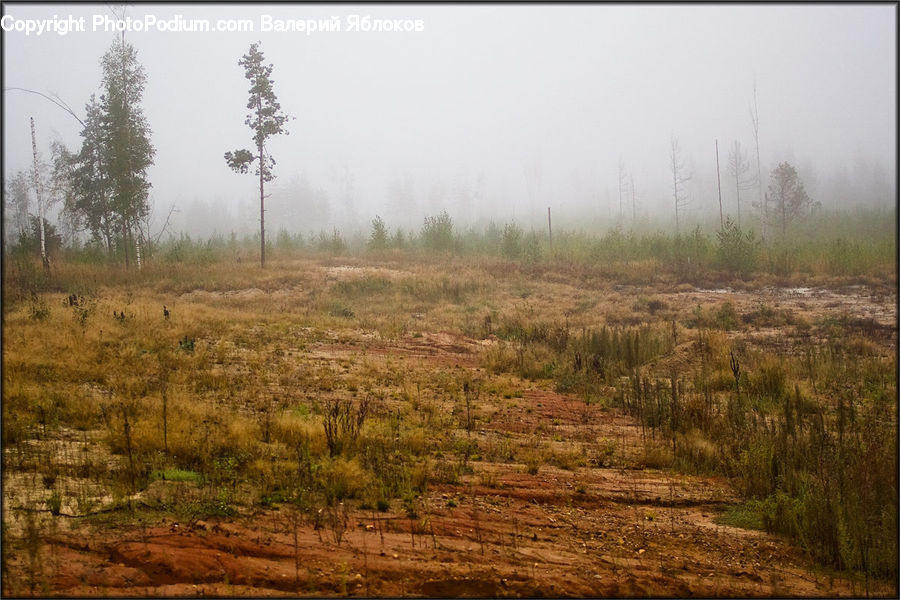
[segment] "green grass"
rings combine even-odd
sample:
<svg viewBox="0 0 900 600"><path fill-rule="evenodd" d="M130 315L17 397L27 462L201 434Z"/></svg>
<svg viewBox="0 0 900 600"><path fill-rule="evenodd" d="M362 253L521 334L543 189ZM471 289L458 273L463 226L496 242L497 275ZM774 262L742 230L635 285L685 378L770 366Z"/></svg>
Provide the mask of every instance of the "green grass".
<svg viewBox="0 0 900 600"><path fill-rule="evenodd" d="M764 510L759 501L753 500L747 501L730 507L714 518L714 522L721 525L753 530L765 530L763 515Z"/></svg>
<svg viewBox="0 0 900 600"><path fill-rule="evenodd" d="M160 480L178 482L189 482L200 483L202 478L200 474L194 471L171 468L169 469L154 471L151 475L151 480Z"/></svg>

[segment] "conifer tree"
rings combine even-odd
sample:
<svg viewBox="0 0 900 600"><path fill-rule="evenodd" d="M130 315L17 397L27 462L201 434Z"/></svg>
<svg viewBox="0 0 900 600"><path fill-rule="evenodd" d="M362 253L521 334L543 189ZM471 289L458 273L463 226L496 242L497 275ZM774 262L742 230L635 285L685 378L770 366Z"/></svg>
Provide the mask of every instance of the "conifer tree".
<svg viewBox="0 0 900 600"><path fill-rule="evenodd" d="M266 153L266 140L275 135L288 133L284 126L289 117L283 113L273 90L274 82L271 76L273 68L271 64L265 66L263 53L259 49L257 42L250 46L249 52L239 60L238 65L245 68L245 76L250 82L249 96L247 108L251 111L244 122L252 129L256 153L246 149L235 150L224 154L227 165L237 173L247 173L254 162L257 164L255 173L259 178L260 200L260 221L261 267L265 267L265 199L264 184L275 179L272 170L275 164L273 157Z"/></svg>

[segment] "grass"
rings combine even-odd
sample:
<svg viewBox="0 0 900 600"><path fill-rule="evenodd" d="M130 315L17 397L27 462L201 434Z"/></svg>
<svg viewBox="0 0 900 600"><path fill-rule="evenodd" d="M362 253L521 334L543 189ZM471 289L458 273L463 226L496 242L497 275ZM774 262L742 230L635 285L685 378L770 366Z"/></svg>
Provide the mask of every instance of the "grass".
<svg viewBox="0 0 900 600"><path fill-rule="evenodd" d="M730 507L724 512L716 516L714 521L719 524L734 527L755 530L765 530L765 524L763 516L763 508L758 501L753 500L749 500L740 504Z"/></svg>
<svg viewBox="0 0 900 600"><path fill-rule="evenodd" d="M181 469L167 469L160 471L154 471L151 475L151 480L157 480L177 482L192 482L197 483L201 482L201 477L199 473Z"/></svg>
<svg viewBox="0 0 900 600"><path fill-rule="evenodd" d="M895 279L881 272L883 256L832 267L797 249L792 273L758 272L741 281L747 295L707 295L688 282L719 287L734 280L711 267L665 264L659 253L674 244L671 238L623 235L592 239L563 234L535 260L526 260L528 239L509 230L503 255L447 254L409 249L336 257L314 250L276 249L265 270L214 244L195 257L193 243L182 241L177 255L149 260L142 272L70 260L56 260L50 280L17 259L7 258L4 283L3 418L4 470L50 481L48 511L62 511L62 499L78 493L85 512L146 496L163 481L190 486L171 486L190 514L230 516L263 505L293 504L313 519L331 520L335 541L342 540L340 502L387 511L392 506L413 506L435 486L502 488L496 465L538 478L561 469L576 474L597 468L654 468L727 477L746 501L721 515L722 523L785 533L823 564L889 577L895 575L896 443L888 433L896 426L896 327L854 314L852 306L799 301L769 293L764 303L754 291L783 276L792 287L821 280L844 285L865 275L889 303ZM606 410L628 416L635 435L627 448L597 426ZM698 237L682 251L714 252ZM60 441L90 449L60 452ZM84 298L75 307L62 301L72 293ZM735 382L731 356L741 365Z"/></svg>

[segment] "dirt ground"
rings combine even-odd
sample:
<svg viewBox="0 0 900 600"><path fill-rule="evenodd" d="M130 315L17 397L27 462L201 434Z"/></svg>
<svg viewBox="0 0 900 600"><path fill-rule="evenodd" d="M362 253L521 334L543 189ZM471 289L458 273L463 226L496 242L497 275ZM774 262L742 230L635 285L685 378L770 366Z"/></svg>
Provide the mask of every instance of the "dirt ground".
<svg viewBox="0 0 900 600"><path fill-rule="evenodd" d="M43 541L40 549L38 594L65 596L267 596L271 595L548 597L569 596L854 596L865 593L861 583L838 579L816 570L794 546L762 532L717 525L713 517L736 499L723 480L669 475L663 472L598 468L573 472L546 466L533 476L512 465L488 465L492 477L473 476L457 485L432 487L416 515L395 511L386 513L350 511L319 527L295 519L288 508L263 510L226 520L180 522L150 516L144 526L91 528L64 522L57 533ZM28 570L20 557L7 566L8 573ZM894 591L875 585L869 593L891 596Z"/></svg>
<svg viewBox="0 0 900 600"><path fill-rule="evenodd" d="M431 484L412 514L395 502L386 513L336 507L316 524L285 506L242 511L234 517L184 523L143 508L140 525L60 515L29 551L9 556L4 566L3 595L105 596L416 596L449 597L670 596L732 597L897 595L895 584L852 581L818 569L794 544L768 533L718 525L715 518L739 500L726 479L680 475L665 471L595 465L566 469L544 464L533 474L520 464L476 461L457 484ZM541 432L549 439L569 440L577 429L608 442L620 456L632 454L642 446L640 426L616 409L586 409L580 400L518 380L519 396L482 408L490 413L471 434L484 446L506 434L526 436ZM885 327L896 327L896 297L798 289L754 292L718 290L654 293L674 310L729 300L742 312L762 302L812 319L826 311L847 311ZM478 352L490 343L439 330L387 341L366 336L319 341L306 348L307 360L327 361L364 353L369 361L388 360L476 370Z"/></svg>

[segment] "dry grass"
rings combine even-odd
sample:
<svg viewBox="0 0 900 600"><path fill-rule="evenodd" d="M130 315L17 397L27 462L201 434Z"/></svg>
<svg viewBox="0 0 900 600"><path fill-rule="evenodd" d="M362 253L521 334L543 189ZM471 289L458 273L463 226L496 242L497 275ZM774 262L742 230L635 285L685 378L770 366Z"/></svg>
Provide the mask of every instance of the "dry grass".
<svg viewBox="0 0 900 600"><path fill-rule="evenodd" d="M750 465L767 432L778 432L785 399L799 389L798 406L819 410L829 427L834 422L838 384L851 382L859 399L896 392L896 335L867 340L823 302L762 311L756 292L708 293L652 275L660 266L651 259L596 267L559 260L528 266L497 259L404 256L386 252L383 259L312 257L274 258L263 271L250 261L225 260L206 264L151 264L141 274L60 263L54 276L60 288L4 306L3 401L4 473L59 474L39 497L82 495L81 502L63 502L63 510L88 512L104 506L144 501L173 508L172 491L160 482L159 472L195 473L196 480L177 482L196 514L228 514L264 503L291 502L311 512L341 502L372 506L400 499L411 508L432 482L499 488L495 465L510 465L537 478L554 468L585 474L596 468L623 465L746 477L735 465ZM330 453L323 424L328 405L340 401L357 407L366 399L372 404L355 442ZM105 452L69 465L49 449L54 442L77 435L101 443ZM640 438L620 446L617 431L599 431L597 412L612 409L630 411ZM732 351L743 367L738 397L731 367ZM744 400L738 416L748 437L736 436L732 407ZM84 296L75 307L63 304L68 292ZM29 495L24 478L12 494ZM22 502L12 501L5 510L20 509ZM896 424L896 409L884 417Z"/></svg>

